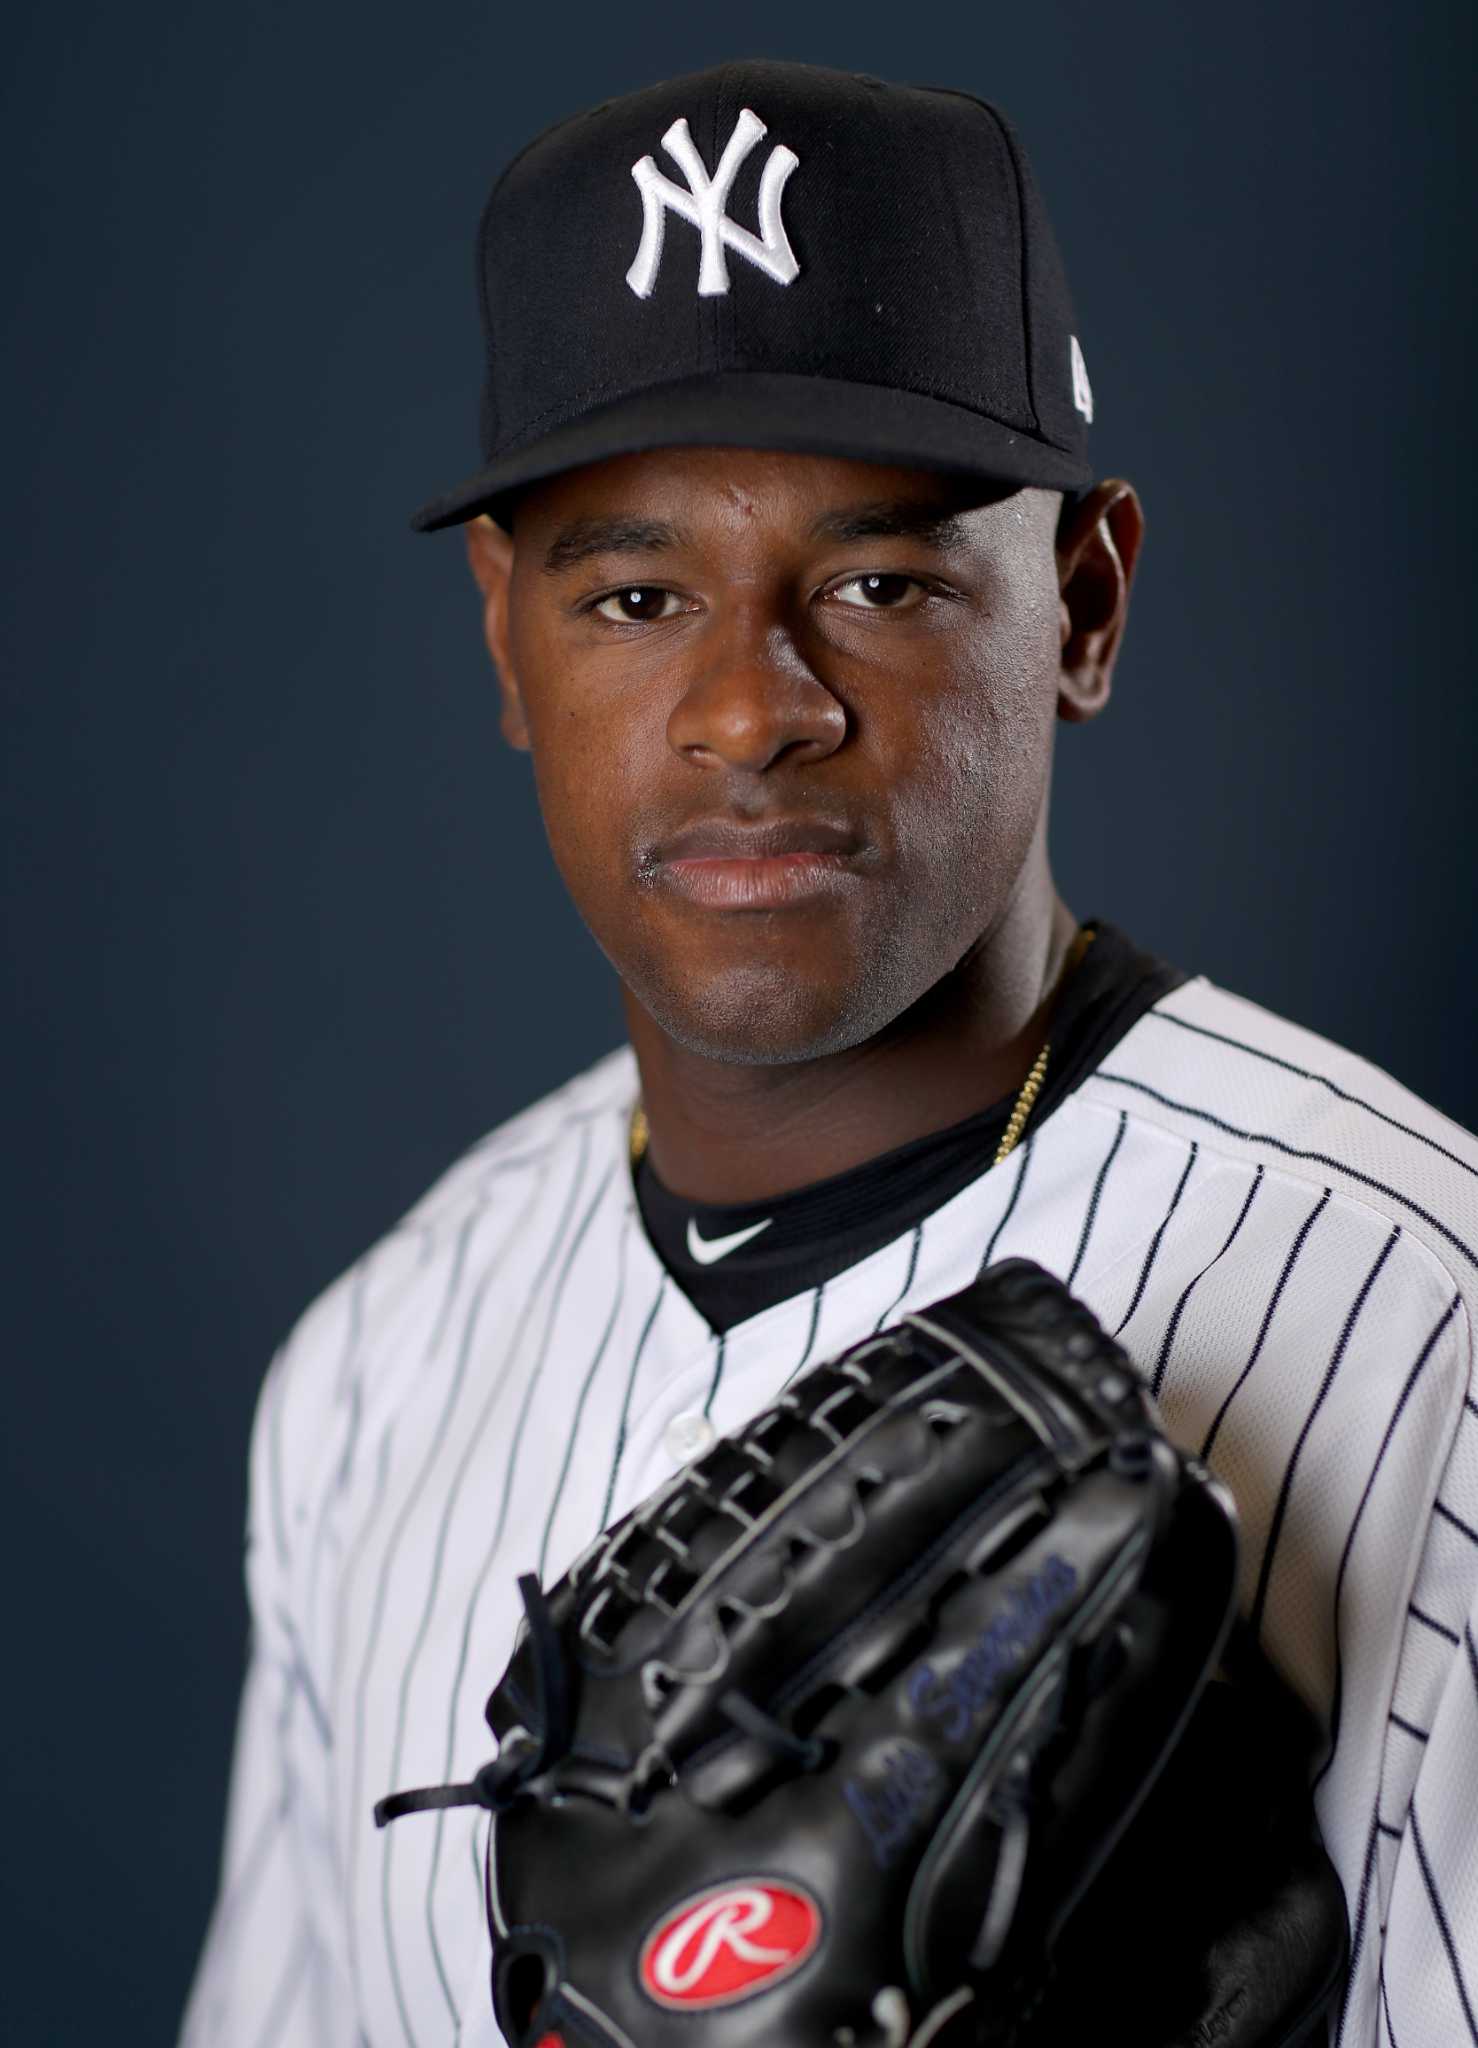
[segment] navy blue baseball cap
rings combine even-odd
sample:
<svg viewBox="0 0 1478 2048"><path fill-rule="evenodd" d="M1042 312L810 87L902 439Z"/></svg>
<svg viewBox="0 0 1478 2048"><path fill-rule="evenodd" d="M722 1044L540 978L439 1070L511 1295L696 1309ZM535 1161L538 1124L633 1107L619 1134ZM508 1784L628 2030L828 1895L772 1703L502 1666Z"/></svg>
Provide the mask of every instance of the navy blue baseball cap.
<svg viewBox="0 0 1478 2048"><path fill-rule="evenodd" d="M520 488L576 466L665 445L729 445L834 455L1078 493L1094 480L1086 448L1092 396L1058 248L1020 143L1000 111L963 91L902 85L807 64L735 61L629 93L561 121L530 143L498 178L480 221L476 264L487 352L478 472L413 515L420 531L506 513Z"/></svg>

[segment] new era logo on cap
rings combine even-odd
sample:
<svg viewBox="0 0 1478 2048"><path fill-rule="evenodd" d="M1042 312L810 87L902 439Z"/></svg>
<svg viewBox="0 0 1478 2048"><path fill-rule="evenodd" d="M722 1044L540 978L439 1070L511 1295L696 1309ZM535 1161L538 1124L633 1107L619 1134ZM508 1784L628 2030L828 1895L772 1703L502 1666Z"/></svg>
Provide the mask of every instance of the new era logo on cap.
<svg viewBox="0 0 1478 2048"><path fill-rule="evenodd" d="M651 296L663 252L665 219L668 209L698 227L701 243L697 293L712 297L729 292L729 277L724 251L727 245L782 285L791 283L800 269L781 220L783 187L800 160L787 146L772 147L762 175L758 200L759 237L728 218L725 208L736 176L753 147L767 132L766 124L748 107L742 110L711 180L690 134L687 119L681 116L663 135L662 144L687 179L686 191L664 176L649 153L631 167L644 207L640 246L625 280L640 299Z"/></svg>
<svg viewBox="0 0 1478 2048"><path fill-rule="evenodd" d="M489 512L506 522L521 487L592 462L664 446L728 445L793 451L962 474L996 485L1083 489L1093 481L1085 433L1093 408L1060 256L1019 140L997 109L963 91L905 86L819 66L762 60L726 64L627 94L558 123L514 158L485 207L478 245L487 351L481 471L416 517L423 529Z"/></svg>
<svg viewBox="0 0 1478 2048"><path fill-rule="evenodd" d="M1093 397L1083 354L1077 335L1069 335L1070 362L1074 405L1086 422L1091 424L1093 417Z"/></svg>

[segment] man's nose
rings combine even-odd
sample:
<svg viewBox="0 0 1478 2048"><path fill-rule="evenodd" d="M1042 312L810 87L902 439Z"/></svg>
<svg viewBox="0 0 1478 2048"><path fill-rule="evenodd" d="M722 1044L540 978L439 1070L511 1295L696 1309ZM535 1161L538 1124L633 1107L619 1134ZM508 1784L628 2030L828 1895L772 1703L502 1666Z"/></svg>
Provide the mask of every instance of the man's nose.
<svg viewBox="0 0 1478 2048"><path fill-rule="evenodd" d="M846 708L813 670L789 629L773 617L749 614L734 617L705 637L706 644L695 652L695 667L667 723L669 745L697 765L718 765L761 773L789 755L797 762L824 758L840 746L848 728Z"/></svg>

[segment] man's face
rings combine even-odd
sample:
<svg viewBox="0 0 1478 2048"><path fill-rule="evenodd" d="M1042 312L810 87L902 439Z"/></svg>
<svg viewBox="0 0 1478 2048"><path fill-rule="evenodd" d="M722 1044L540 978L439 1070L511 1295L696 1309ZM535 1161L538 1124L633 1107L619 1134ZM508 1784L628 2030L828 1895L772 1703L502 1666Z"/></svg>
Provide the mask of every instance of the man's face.
<svg viewBox="0 0 1478 2048"><path fill-rule="evenodd" d="M577 907L633 997L679 1045L724 1062L788 1063L857 1045L884 1029L958 966L1002 919L1045 815L1065 627L1054 544L1059 495L1028 487L984 503L982 488L916 471L806 455L721 449L664 449L571 471L531 490L518 506L500 657L508 737L531 751L550 848Z"/></svg>

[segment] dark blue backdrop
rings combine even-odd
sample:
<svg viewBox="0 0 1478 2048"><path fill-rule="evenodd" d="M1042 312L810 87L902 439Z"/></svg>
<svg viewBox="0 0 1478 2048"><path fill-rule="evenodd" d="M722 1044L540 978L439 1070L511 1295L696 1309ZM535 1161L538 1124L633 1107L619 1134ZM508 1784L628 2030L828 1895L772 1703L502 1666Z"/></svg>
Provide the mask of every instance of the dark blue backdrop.
<svg viewBox="0 0 1478 2048"><path fill-rule="evenodd" d="M471 465L477 362L469 241L485 185L511 151L551 119L595 98L730 54L781 54L979 90L1007 107L1026 135L1066 251L1099 407L1098 462L1141 485L1150 534L1112 714L1060 735L1053 849L1068 902L1372 1058L1465 1125L1476 1125L1472 779L1476 719L1462 606L1470 579L1471 159L1464 132L1474 18L1466 5L1319 0L908 10L753 0L744 9L498 10L486 5L156 5L35 8L10 38L4 93L6 325L6 898L14 1003L6 1446L9 1838L0 1878L8 1945L6 2037L25 2043L169 2041L211 1898L244 1629L238 1566L246 1433L260 1371L290 1319L476 1135L611 1045L621 1032L613 987L545 858L525 761L503 752L457 539L412 539L408 509Z"/></svg>

